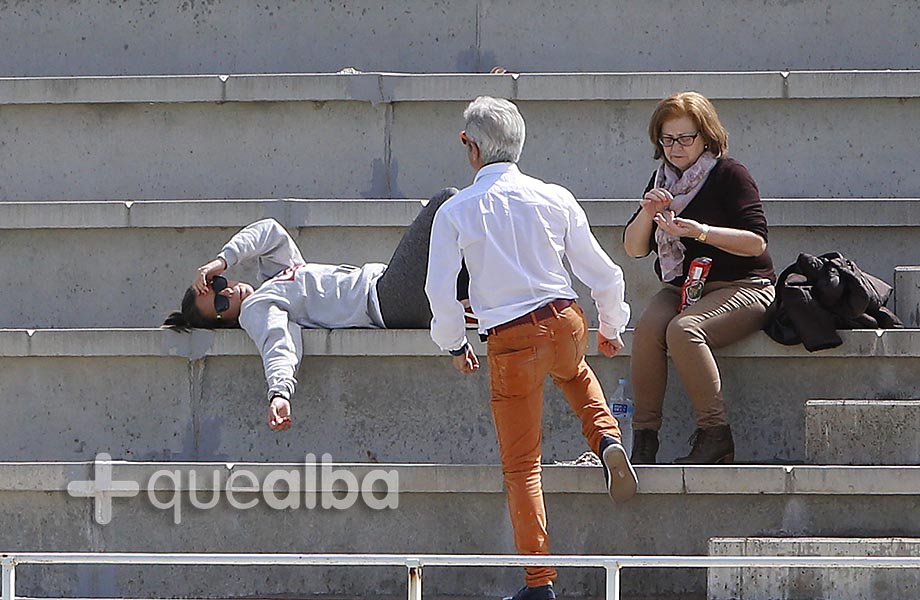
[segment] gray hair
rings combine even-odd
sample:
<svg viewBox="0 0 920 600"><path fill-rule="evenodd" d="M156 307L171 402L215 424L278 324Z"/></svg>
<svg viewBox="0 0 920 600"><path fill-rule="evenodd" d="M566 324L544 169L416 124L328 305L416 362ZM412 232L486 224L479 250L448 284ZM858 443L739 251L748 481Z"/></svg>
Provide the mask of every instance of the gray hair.
<svg viewBox="0 0 920 600"><path fill-rule="evenodd" d="M478 145L482 162L486 164L497 162L511 162L515 163L519 160L525 140L525 123L515 104L507 100L484 96L479 96L469 104L463 114L466 123L465 128L467 137Z"/></svg>

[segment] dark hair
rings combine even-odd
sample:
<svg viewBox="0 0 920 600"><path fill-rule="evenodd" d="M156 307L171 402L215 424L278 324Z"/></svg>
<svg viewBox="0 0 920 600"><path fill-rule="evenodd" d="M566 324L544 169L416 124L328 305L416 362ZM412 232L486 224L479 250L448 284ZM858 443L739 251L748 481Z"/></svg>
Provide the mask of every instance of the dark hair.
<svg viewBox="0 0 920 600"><path fill-rule="evenodd" d="M181 304L181 310L170 314L164 321L163 326L181 332L187 332L194 328L210 329L223 328L239 328L238 324L235 320L223 319L209 319L203 316L196 305L197 292L190 286L184 294Z"/></svg>

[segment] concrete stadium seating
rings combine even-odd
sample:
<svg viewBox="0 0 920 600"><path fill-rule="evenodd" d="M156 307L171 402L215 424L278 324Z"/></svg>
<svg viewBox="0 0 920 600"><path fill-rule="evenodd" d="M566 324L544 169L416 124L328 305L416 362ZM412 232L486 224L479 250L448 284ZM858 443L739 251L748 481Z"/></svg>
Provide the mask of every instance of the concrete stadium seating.
<svg viewBox="0 0 920 600"><path fill-rule="evenodd" d="M0 422L22 423L0 441L0 460L90 460L100 451L128 460L298 461L305 452L328 451L340 461L366 461L370 455L385 462L495 463L497 452L488 401L488 379L485 372L469 377L455 373L424 330L304 330L305 358L298 373L300 384L293 402L297 422L294 432L272 436L266 425L264 377L256 350L243 331L196 332L190 335L152 329L0 330L0 367L6 375L0 383L0 396L16 400L0 405ZM859 331L841 332L845 342L840 348L809 354L801 346L785 347L760 334L718 352L727 406L737 438L736 460L760 463L801 463L805 461L805 402L811 398L920 398L920 373L915 369L920 351L920 330ZM547 384L544 443L545 460L572 460L587 450L577 422L559 391ZM666 462L685 453L694 425L689 402L672 372L660 458ZM628 370L630 331L625 352L612 360L596 355L588 359L609 391ZM476 341L481 356L486 350Z"/></svg>
<svg viewBox="0 0 920 600"><path fill-rule="evenodd" d="M529 126L521 170L570 187L585 207L600 243L623 268L635 316L657 287L650 259L630 260L621 251L622 231L654 166L645 126L656 101L676 91L695 88L713 99L731 136L729 154L745 163L759 184L770 226L770 249L778 271L804 253L839 251L896 287L890 303L911 330L842 332L843 346L818 353L778 345L761 334L717 352L740 464L726 467L639 467L640 495L627 505L611 506L598 468L566 465L586 450L578 424L558 391L548 385L544 419L544 472L554 553L625 554L915 553L920 533L920 468L917 457L920 338L920 182L915 149L920 110L920 5L909 2L746 0L728 3L485 0L305 2L34 0L0 5L0 241L0 551L512 553L513 545L488 403L487 374L457 375L424 331L306 331L292 431L276 435L266 428L264 382L257 350L241 330L179 334L155 328L177 304L191 274L242 225L272 216L289 229L312 262L386 261L422 200L445 185L464 186L473 178L456 137L465 103L481 93L512 98ZM98 523L92 500L68 494L68 484L92 480L98 454L114 456L114 479L147 483L156 471L178 472L178 490L161 479L158 496L210 491L207 479L191 487L189 471L266 473L301 466L307 454L331 453L334 466L362 476L377 468L399 473L399 509L237 510L223 499L212 509L187 508L181 525L144 495L114 499L111 523ZM398 569L24 566L17 571L20 597L405 597L405 573ZM780 570L627 569L623 575L626 598L839 598L841 575ZM519 569L425 569L426 597L499 596L520 586ZM688 400L672 372L660 456L664 462L684 453L694 425ZM852 599L915 597L917 570L905 574L847 573ZM603 595L603 575L596 570L563 569L556 590L562 597L589 598ZM631 336L619 358L588 357L609 390L628 370ZM577 286L591 320L597 320L586 289ZM520 74L487 75L498 64Z"/></svg>
<svg viewBox="0 0 920 600"><path fill-rule="evenodd" d="M791 568L749 569L711 569L709 575L709 597L715 600L751 600L768 597L778 600L790 600L794 598L841 598L865 600L881 600L895 597L904 598L920 596L920 572L916 569L834 569L797 569ZM876 557L899 556L920 556L920 540L899 538L774 537L731 538L710 540L710 556L869 556Z"/></svg>
<svg viewBox="0 0 920 600"><path fill-rule="evenodd" d="M303 463L113 463L111 480L139 482L139 495L111 499L111 521L103 526L93 521L94 501L67 493L69 483L94 480L93 464L56 463L0 464L0 516L6 526L0 532L0 545L9 550L308 552L511 553L513 549L498 465L335 465L364 481L372 468L398 471L399 508L375 510L360 503L347 510L300 507L276 512L259 492L236 494L236 502L259 501L256 506L240 511L223 495L212 509L193 509L190 486L201 504L211 502L214 486L226 491L232 472L251 471L259 490L268 489L268 474L274 469L303 470ZM602 475L598 467L547 466L544 471L553 550L561 554L706 554L710 537L763 536L826 536L883 535L920 536L915 485L919 467L817 467L813 466L639 467L641 491L635 501L614 507L604 491ZM159 597L241 597L337 595L359 597L394 597L405 595L405 571L392 568L286 568L34 567L19 568L17 586L22 595L95 595L131 597L156 591ZM519 569L425 569L426 597L486 596L499 596L520 583ZM654 593L679 598L706 593L705 569L627 569L622 577L626 598ZM603 597L603 577L599 570L563 569L557 582L556 592L569 596ZM338 489L319 477L320 491ZM190 485L190 471L197 473L195 486ZM156 508L147 489L156 491ZM163 470L176 473L167 477L156 473Z"/></svg>
<svg viewBox="0 0 920 600"><path fill-rule="evenodd" d="M920 406L920 400L897 400L879 398L875 399L810 399L805 406L805 435L806 461L810 464L884 465L920 465Z"/></svg>
<svg viewBox="0 0 920 600"><path fill-rule="evenodd" d="M895 304L895 311L901 318L906 327L920 327L920 266L903 266L895 268L894 284L901 289L901 293Z"/></svg>
<svg viewBox="0 0 920 600"><path fill-rule="evenodd" d="M447 185L463 186L473 178L457 138L466 101L483 93L515 98L528 124L528 140L521 159L522 170L569 187L578 198L636 197L644 188L654 165L645 128L656 101L676 90L696 89L712 97L730 134L730 153L748 166L766 197L917 197L917 167L912 154L901 150L915 143L909 124L920 120L920 71L796 72L649 73L484 75L302 75L44 78L0 79L0 137L4 139L6 175L0 180L3 200L60 200L300 197L323 198L422 198Z"/></svg>
<svg viewBox="0 0 920 600"><path fill-rule="evenodd" d="M0 304L0 327L25 328L74 327L150 327L159 325L168 313L176 308L195 268L209 260L238 229L260 218L273 217L289 229L309 262L358 264L388 261L404 229L420 208L415 200L278 200L141 201L0 203L0 271L6 273L4 303ZM817 254L837 250L857 262L862 268L893 284L894 270L901 265L920 265L920 247L914 242L920 222L920 200L913 198L853 198L845 199L766 199L765 208L770 226L770 250L778 272L803 252ZM637 317L659 285L653 273L652 258L633 260L622 251L622 230L637 205L635 199L590 199L582 201L599 242L625 271L628 301ZM578 285L577 290L594 325L596 314L587 289ZM908 290L917 289L917 277L905 271L902 286ZM252 267L235 270L241 280L256 282ZM902 316L906 322L910 313L906 307Z"/></svg>
<svg viewBox="0 0 920 600"><path fill-rule="evenodd" d="M172 3L126 0L113 7L105 0L81 0L62 4L53 0L34 0L26 4L4 4L0 13L0 38L17 39L0 58L0 74L8 76L332 72L345 68L406 72L486 72L497 64L516 70L550 72L811 69L906 69L920 65L920 50L915 43L915 27L920 10L913 2L738 0L729 5L662 0L651 7L643 0L588 0L561 5L547 0L473 0L403 0L396 4L378 1L241 3L223 0Z"/></svg>

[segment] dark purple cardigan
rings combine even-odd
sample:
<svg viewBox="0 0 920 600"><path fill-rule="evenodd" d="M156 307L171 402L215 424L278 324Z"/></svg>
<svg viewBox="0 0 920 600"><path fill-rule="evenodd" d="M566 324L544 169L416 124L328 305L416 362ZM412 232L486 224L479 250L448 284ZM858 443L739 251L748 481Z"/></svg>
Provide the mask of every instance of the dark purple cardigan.
<svg viewBox="0 0 920 600"><path fill-rule="evenodd" d="M717 227L725 227L751 231L768 240L768 228L757 186L750 174L743 165L731 158L721 158L712 170L699 192L679 216ZM691 238L680 238L686 248L683 273L689 273L689 265L694 258L705 256L712 258L712 265L708 281L731 281L753 277L764 277L775 283L773 263L768 251L757 257L744 257L731 254ZM657 244L653 236L657 227L653 225L650 243L651 248L657 255ZM655 265L656 274L661 278L660 262L656 258ZM668 283L679 285L683 283L684 275ZM639 213L638 209L627 224L632 223ZM652 183L650 179L646 192L651 189Z"/></svg>

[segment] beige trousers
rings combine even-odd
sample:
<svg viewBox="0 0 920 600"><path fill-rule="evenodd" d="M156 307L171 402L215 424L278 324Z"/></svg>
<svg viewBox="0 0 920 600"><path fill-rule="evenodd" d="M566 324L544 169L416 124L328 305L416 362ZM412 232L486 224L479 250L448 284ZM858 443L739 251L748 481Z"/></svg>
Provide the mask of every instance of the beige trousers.
<svg viewBox="0 0 920 600"><path fill-rule="evenodd" d="M667 284L653 297L636 326L632 346L631 373L635 407L633 429L659 430L662 422L662 409L667 383L668 368L667 357L669 353L695 411L698 427L705 428L727 424L722 394L721 378L712 350L729 345L761 329L765 321L766 311L775 296L775 287L744 280L730 282L710 282L705 285L702 298L679 314L680 288Z"/></svg>

